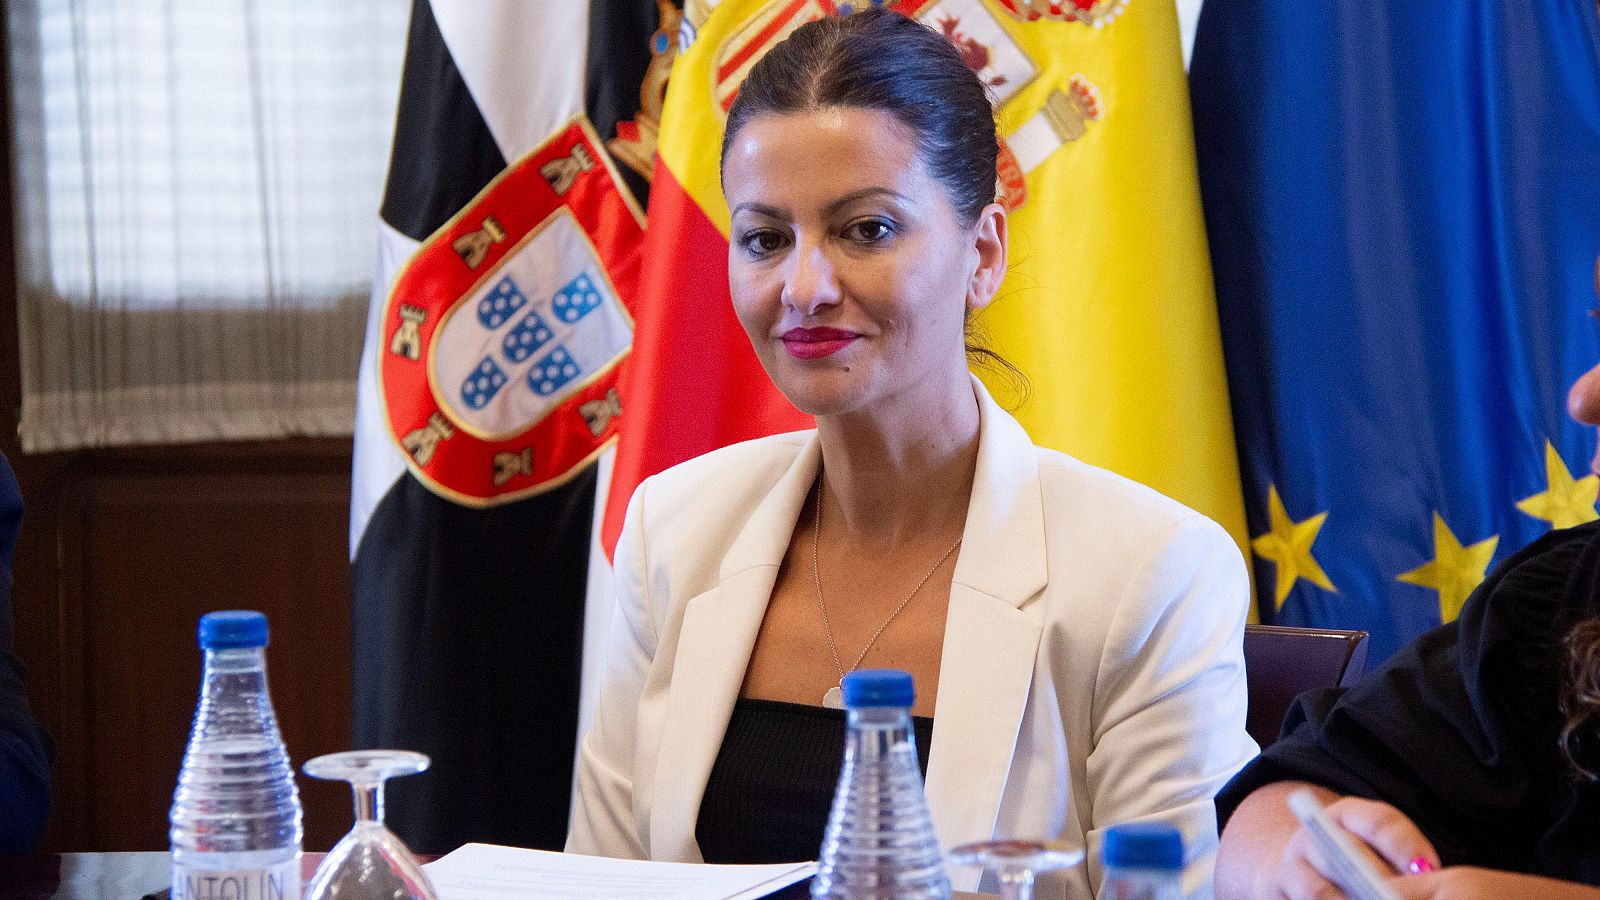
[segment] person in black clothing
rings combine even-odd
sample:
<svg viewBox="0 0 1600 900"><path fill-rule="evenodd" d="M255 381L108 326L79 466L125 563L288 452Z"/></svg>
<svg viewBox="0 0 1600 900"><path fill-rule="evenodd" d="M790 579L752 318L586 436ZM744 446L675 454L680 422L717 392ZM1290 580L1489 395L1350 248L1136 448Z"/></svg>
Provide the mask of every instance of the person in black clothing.
<svg viewBox="0 0 1600 900"><path fill-rule="evenodd" d="M8 460L0 453L0 854L29 852L37 844L50 808L50 769L53 746L48 736L31 716L25 695L22 664L13 653L13 624L10 599L12 560L23 512L22 496Z"/></svg>
<svg viewBox="0 0 1600 900"><path fill-rule="evenodd" d="M1355 687L1311 691L1298 698L1286 717L1282 738L1236 776L1216 799L1221 837L1216 885L1220 899L1342 897L1284 800L1294 788L1310 787L1332 817L1364 847L1378 871L1402 872L1388 882L1401 898L1600 898L1600 848L1600 521L1550 533L1500 565L1469 599L1457 620L1423 635ZM1600 365L1580 378L1569 395L1569 411L1581 422L1600 426Z"/></svg>

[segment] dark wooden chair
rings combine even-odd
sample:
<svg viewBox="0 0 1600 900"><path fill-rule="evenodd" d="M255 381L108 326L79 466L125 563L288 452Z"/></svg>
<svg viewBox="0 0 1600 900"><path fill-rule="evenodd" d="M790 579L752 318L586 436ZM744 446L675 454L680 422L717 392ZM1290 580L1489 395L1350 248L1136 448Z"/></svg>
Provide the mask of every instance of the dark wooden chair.
<svg viewBox="0 0 1600 900"><path fill-rule="evenodd" d="M1276 740L1285 715L1295 696L1309 689L1353 684L1365 672L1368 632L1259 625L1246 625L1243 648L1246 670L1248 702L1247 731L1263 749Z"/></svg>

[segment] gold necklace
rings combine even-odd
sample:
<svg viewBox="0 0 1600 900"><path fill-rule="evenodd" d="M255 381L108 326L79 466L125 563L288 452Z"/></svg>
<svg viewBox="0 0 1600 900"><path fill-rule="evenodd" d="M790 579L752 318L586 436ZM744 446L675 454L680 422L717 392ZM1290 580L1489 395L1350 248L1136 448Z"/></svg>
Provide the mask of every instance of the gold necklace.
<svg viewBox="0 0 1600 900"><path fill-rule="evenodd" d="M847 672L841 663L823 595L818 558L819 538L822 522L823 488L823 473L819 470L816 498L816 509L811 554L812 558L814 585L828 646L839 677L839 684L827 690L822 699L822 706L834 709L843 709L842 681ZM873 634L857 657L848 671L855 671L881 635L915 596L930 578L956 550L963 540L959 537L918 582Z"/></svg>

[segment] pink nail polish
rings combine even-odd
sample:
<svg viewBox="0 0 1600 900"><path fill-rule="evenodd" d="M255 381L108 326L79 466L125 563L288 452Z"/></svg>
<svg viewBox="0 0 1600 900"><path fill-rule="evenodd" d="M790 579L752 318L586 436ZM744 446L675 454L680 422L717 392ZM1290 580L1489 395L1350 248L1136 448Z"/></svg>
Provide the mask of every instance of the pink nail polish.
<svg viewBox="0 0 1600 900"><path fill-rule="evenodd" d="M1425 857L1419 856L1414 858L1409 862L1408 869L1409 873L1415 875L1428 873L1436 870L1433 863Z"/></svg>

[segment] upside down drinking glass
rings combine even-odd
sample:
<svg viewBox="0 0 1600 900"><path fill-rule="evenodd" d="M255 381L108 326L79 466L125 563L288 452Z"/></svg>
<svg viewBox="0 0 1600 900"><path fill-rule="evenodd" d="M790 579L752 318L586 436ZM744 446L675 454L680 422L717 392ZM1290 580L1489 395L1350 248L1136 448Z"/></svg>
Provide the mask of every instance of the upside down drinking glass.
<svg viewBox="0 0 1600 900"><path fill-rule="evenodd" d="M952 849L946 857L950 865L958 867L979 867L994 872L999 881L1002 900L1032 900L1035 877L1039 874L1076 865L1084 859L1083 850L1041 841L995 840L963 845Z"/></svg>
<svg viewBox="0 0 1600 900"><path fill-rule="evenodd" d="M317 757L304 764L304 771L314 778L349 781L354 794L356 823L352 829L332 850L317 869L305 896L308 900L438 900L429 879L407 847L383 825L383 785L387 778L420 773L430 765L429 757L419 753L393 750L344 751Z"/></svg>

